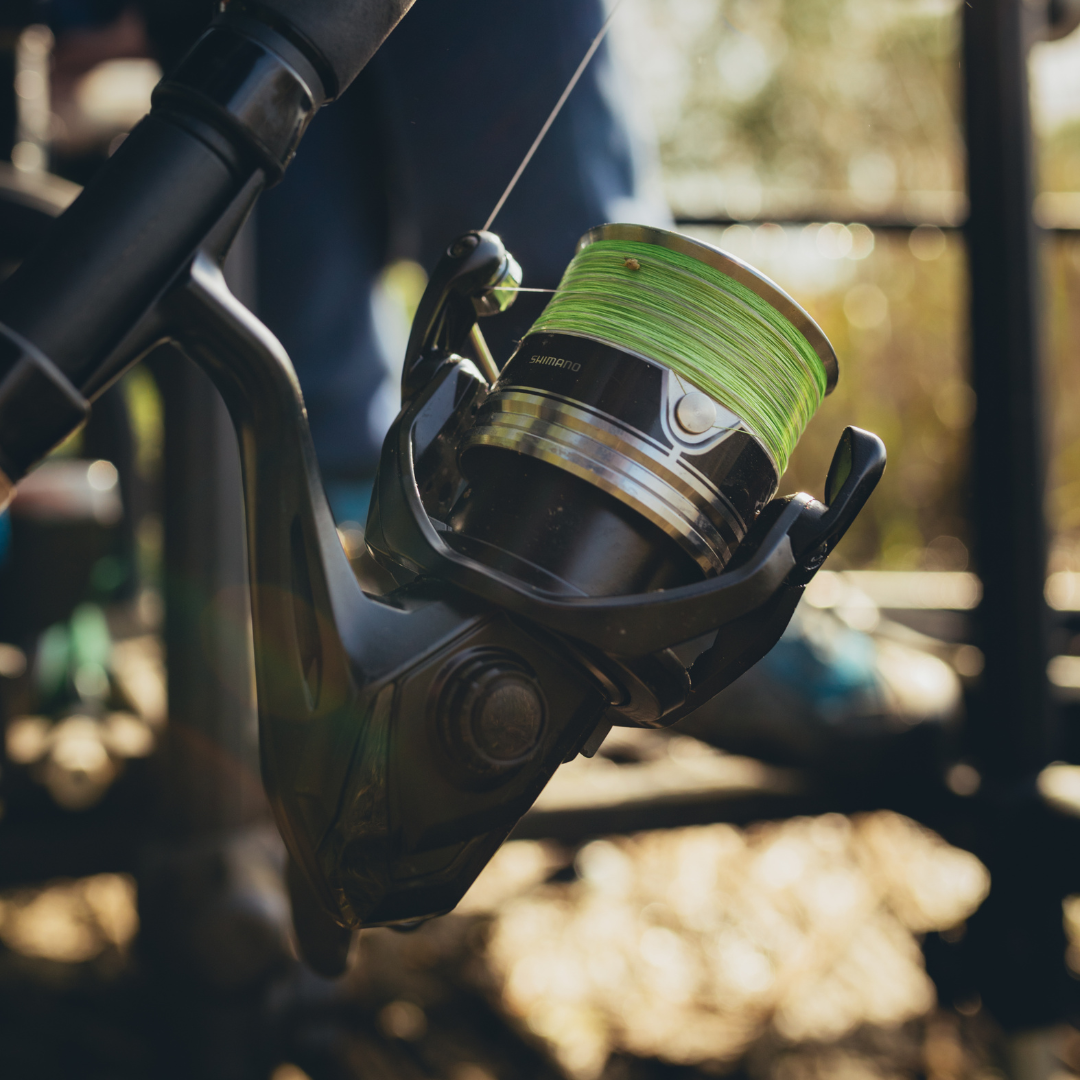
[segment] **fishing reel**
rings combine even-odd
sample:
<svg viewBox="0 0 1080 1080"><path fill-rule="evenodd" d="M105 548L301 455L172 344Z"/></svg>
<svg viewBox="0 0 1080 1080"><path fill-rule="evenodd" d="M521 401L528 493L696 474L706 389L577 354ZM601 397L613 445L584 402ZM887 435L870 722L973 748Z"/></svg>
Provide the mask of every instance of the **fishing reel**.
<svg viewBox="0 0 1080 1080"><path fill-rule="evenodd" d="M885 449L876 436L848 427L829 470L824 505L805 494L773 499L780 471L767 441L674 369L596 335L541 331L529 335L502 371L487 352L476 320L506 308L521 280L517 265L493 233L470 233L454 242L435 270L417 314L403 371L403 409L386 437L366 531L366 550L350 563L324 495L296 372L275 337L229 293L216 256L198 253L139 325L138 351L171 340L204 367L221 392L237 430L243 468L263 778L290 859L289 880L301 949L327 974L341 965L349 927L413 923L452 910L563 761L595 752L612 725L667 726L706 702L762 657L781 636L807 583L857 515L884 471ZM735 289L732 312L746 307L745 281L783 315L779 327L821 351L825 385L831 349L807 315L767 280L715 249L665 233L647 238L654 246L683 247ZM619 227L604 227L592 241L622 246Z"/></svg>
<svg viewBox="0 0 1080 1080"><path fill-rule="evenodd" d="M831 347L804 311L748 266L685 238L611 225L590 236L571 267L582 286L561 290L505 367L489 356L476 321L508 306L521 275L496 235L472 232L455 241L433 273L408 346L401 413L385 441L362 557L353 566L341 545L322 486L298 380L282 345L228 291L220 268L224 255L262 188L281 176L315 110L347 86L410 4L410 0L360 0L267 0L257 6L232 3L155 95L152 111L0 291L0 505L32 466L84 422L95 397L160 343L173 342L208 371L237 429L243 471L263 778L290 860L289 879L301 947L325 971L340 963L345 927L408 924L452 909L564 760L595 750L612 724L665 726L707 701L760 658L779 638L807 582L858 513L884 468L884 447L874 436L849 428L840 442L821 504L806 495L773 499L790 448L836 375ZM614 319L582 297L619 299ZM764 358L778 381L747 377Z"/></svg>
<svg viewBox="0 0 1080 1080"><path fill-rule="evenodd" d="M451 910L563 761L595 751L613 723L663 727L702 705L756 662L780 638L806 584L862 508L884 469L884 447L875 436L849 427L840 440L821 503L804 494L774 499L790 447L837 373L825 335L791 299L739 261L682 237L611 225L586 238L583 293L620 298L622 315L612 320L574 305L575 288L561 291L505 368L488 355L476 319L506 308L521 279L515 263L493 233L470 233L455 241L435 270L415 321L403 375L403 409L386 439L362 555L353 566L341 544L323 490L298 380L281 344L228 291L220 268L223 255L262 187L281 176L315 110L349 85L412 0L355 0L267 0L257 5L231 4L155 95L152 111L0 292L0 503L31 466L84 421L93 400L125 370L163 342L173 342L204 367L223 396L236 427L243 469L263 778L290 859L289 880L301 948L325 972L342 962L341 929L408 924ZM767 338L778 375L775 388L747 376ZM677 279L687 298L680 315L669 285ZM663 341L641 330L663 325Z"/></svg>
<svg viewBox="0 0 1080 1080"><path fill-rule="evenodd" d="M366 533L367 551L350 571L325 506L305 425L299 423L305 470L282 457L279 426L270 440L240 424L241 444L258 450L247 466L253 541L257 658L265 780L293 858L326 910L347 926L408 924L452 909L563 761L595 751L613 724L667 726L710 699L768 651L783 632L807 582L865 504L885 465L884 447L877 437L850 427L843 435L827 479L825 505L804 494L769 501L776 479L745 430L711 431L723 421L698 402L691 416L679 380L656 364L589 339L528 338L500 375L477 331L477 318L506 308L521 277L517 265L493 233L470 233L453 243L434 272L416 317L403 374L403 409L386 438ZM235 415L252 412L251 378L244 376L243 404L225 388ZM295 502L298 510L275 523L265 519ZM287 467L267 472L264 453Z"/></svg>

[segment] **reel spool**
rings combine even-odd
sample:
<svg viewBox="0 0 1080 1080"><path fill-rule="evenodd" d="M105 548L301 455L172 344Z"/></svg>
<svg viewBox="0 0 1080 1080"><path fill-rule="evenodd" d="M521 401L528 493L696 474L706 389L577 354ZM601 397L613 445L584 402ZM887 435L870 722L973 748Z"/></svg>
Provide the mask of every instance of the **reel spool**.
<svg viewBox="0 0 1080 1080"><path fill-rule="evenodd" d="M621 223L588 232L549 305L502 372L461 443L460 465L469 485L448 514L446 543L460 552L550 593L597 596L647 592L696 582L721 573L764 506L772 499L798 438L839 375L836 354L815 321L774 283L729 254L676 233Z"/></svg>

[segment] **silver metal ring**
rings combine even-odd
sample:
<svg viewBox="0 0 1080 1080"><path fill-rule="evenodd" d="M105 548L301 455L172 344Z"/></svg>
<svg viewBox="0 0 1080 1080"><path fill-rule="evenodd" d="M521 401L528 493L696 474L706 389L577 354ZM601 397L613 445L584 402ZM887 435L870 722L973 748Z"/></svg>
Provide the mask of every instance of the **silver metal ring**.
<svg viewBox="0 0 1080 1080"><path fill-rule="evenodd" d="M716 486L687 462L679 448L667 448L598 411L542 392L503 389L489 397L461 449L483 446L511 450L550 463L599 487L652 522L683 547L707 574L719 573L746 532L747 525Z"/></svg>

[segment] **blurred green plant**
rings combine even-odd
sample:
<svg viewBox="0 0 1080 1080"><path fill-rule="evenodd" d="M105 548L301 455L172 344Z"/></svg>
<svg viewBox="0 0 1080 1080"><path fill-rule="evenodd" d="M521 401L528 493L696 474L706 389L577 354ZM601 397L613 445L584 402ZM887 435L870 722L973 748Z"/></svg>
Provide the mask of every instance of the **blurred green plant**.
<svg viewBox="0 0 1080 1080"><path fill-rule="evenodd" d="M704 216L721 212L738 219L805 214L851 218L864 214L900 214L959 220L963 210L964 155L959 116L959 5L953 0L632 0L619 39L658 128L667 190L676 213Z"/></svg>

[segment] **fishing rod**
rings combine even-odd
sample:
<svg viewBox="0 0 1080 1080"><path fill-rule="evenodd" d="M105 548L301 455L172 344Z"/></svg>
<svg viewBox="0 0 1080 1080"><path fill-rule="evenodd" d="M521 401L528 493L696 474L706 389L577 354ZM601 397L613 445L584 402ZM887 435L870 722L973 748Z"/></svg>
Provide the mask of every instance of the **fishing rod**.
<svg viewBox="0 0 1080 1080"><path fill-rule="evenodd" d="M281 178L315 112L347 87L412 4L412 0L232 0L175 71L155 89L152 109L0 291L0 506L10 498L12 486L35 463L85 421L91 403L143 353L155 334L152 314L156 302L197 251L208 247L223 253L262 190Z"/></svg>
<svg viewBox="0 0 1080 1080"><path fill-rule="evenodd" d="M826 479L824 504L804 494L775 498L787 458L839 372L832 346L807 313L772 282L730 255L677 234L635 225L603 225L584 237L552 301L511 358L501 363L487 351L477 320L507 309L521 285L521 269L496 234L482 229L457 238L434 269L413 324L402 376L402 410L384 442L362 553L351 563L339 540L322 486L297 377L280 343L227 291L220 261L258 193L284 170L314 110L344 87L409 5L391 1L242 4L235 0L155 94L153 110L0 293L4 374L0 379L0 466L12 482L82 421L93 397L157 344L172 340L207 371L225 400L238 434L243 468L263 778L290 857L289 879L301 948L314 965L330 972L343 962L340 927L411 924L452 909L563 761L595 751L613 724L665 727L710 699L768 651L784 630L808 582L861 510L885 467L885 448L875 435L847 428Z"/></svg>

